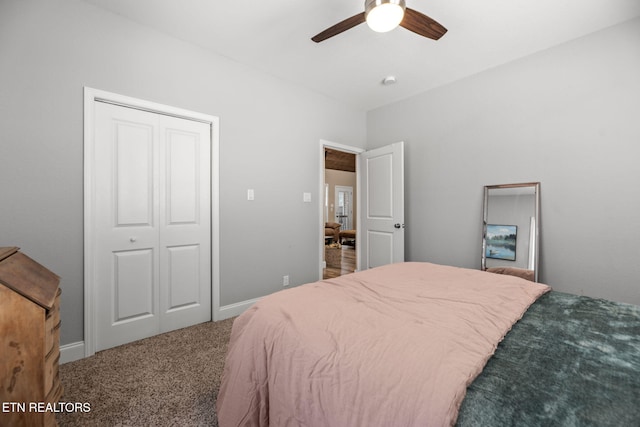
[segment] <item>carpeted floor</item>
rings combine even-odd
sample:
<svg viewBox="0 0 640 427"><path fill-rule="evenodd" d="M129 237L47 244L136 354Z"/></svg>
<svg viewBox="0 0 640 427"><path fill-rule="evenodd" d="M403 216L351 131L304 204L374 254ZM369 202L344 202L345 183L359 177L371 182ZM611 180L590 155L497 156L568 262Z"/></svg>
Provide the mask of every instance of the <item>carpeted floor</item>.
<svg viewBox="0 0 640 427"><path fill-rule="evenodd" d="M57 419L61 427L78 426L217 426L215 404L233 319L217 322L209 322L149 338L129 344L99 352L95 356L59 366L61 381L64 388L63 402L85 402L90 404L90 412L58 413Z"/></svg>

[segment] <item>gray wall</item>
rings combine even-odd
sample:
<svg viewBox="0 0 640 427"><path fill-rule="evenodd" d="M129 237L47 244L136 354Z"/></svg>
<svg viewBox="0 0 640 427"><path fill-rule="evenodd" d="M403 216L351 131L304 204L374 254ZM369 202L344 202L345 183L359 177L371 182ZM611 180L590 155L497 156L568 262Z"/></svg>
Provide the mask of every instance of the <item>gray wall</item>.
<svg viewBox="0 0 640 427"><path fill-rule="evenodd" d="M292 285L318 280L319 218L320 139L365 147L365 113L351 109L307 91L75 0L1 0L0 9L0 246L17 246L62 277L62 345L83 340L83 85L209 114L220 116L221 305L244 301L282 289L282 276L288 273ZM255 188L255 201L247 202L245 190ZM302 203L303 192L312 192L312 203Z"/></svg>
<svg viewBox="0 0 640 427"><path fill-rule="evenodd" d="M483 185L536 181L541 181L541 280L557 290L640 304L640 18L619 25L368 113L367 118L368 143L371 148L401 140L406 141L406 258L476 268L480 266Z"/></svg>

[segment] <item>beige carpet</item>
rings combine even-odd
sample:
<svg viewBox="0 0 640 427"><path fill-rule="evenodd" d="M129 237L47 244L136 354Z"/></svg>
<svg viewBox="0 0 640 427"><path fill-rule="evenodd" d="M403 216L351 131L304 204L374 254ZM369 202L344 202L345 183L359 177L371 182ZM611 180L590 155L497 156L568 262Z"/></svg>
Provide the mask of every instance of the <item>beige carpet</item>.
<svg viewBox="0 0 640 427"><path fill-rule="evenodd" d="M63 402L86 402L90 404L90 412L59 413L57 419L61 427L70 426L217 426L215 404L233 319L217 322L210 322L160 335L100 352L92 357L60 365L61 382L64 388Z"/></svg>

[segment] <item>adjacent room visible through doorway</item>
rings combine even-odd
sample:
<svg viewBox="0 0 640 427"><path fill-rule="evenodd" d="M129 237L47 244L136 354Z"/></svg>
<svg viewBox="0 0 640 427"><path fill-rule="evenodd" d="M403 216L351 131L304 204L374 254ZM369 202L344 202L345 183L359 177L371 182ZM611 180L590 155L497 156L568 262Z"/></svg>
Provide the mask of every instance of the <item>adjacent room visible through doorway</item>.
<svg viewBox="0 0 640 427"><path fill-rule="evenodd" d="M356 154L324 146L324 219L324 262L323 279L336 277L354 272L357 266L356 232L357 228L357 191Z"/></svg>

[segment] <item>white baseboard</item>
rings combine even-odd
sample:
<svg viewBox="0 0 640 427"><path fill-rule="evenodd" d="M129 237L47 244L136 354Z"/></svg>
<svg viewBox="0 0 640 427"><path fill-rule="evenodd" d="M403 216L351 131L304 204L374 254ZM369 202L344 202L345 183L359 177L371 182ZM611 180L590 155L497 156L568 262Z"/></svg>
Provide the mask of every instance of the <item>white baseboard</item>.
<svg viewBox="0 0 640 427"><path fill-rule="evenodd" d="M60 364L62 364L74 361L79 360L85 357L85 350L84 341L73 343L62 345L60 347Z"/></svg>
<svg viewBox="0 0 640 427"><path fill-rule="evenodd" d="M253 299L240 302L223 306L221 306L218 313L220 317L215 320L222 320L237 316L243 313L247 309L261 299L260 298Z"/></svg>
<svg viewBox="0 0 640 427"><path fill-rule="evenodd" d="M77 342L63 345L60 346L60 364L76 361L86 357L84 341ZM223 320L240 315L247 309L261 299L257 298L255 299L249 300L220 307L216 321L217 320Z"/></svg>

